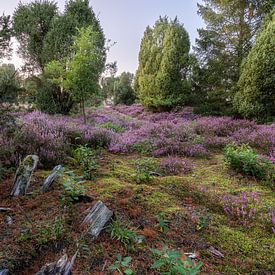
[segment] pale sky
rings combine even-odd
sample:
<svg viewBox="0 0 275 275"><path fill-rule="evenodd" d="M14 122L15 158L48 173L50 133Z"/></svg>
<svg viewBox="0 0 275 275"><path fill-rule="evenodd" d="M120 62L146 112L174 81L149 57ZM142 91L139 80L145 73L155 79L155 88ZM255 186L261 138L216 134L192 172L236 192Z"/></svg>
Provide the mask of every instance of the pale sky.
<svg viewBox="0 0 275 275"><path fill-rule="evenodd" d="M203 22L197 14L197 3L202 0L90 0L90 4L93 8L94 12L98 15L106 37L106 38L118 43L109 51L107 62L117 61L118 65L118 72L126 71L135 72L138 64L138 54L141 40L145 29L148 25L152 26L157 19L161 16L167 15L169 17L174 18L176 15L182 24L183 23L190 36L191 43L194 45L195 39L197 36L197 28L203 26ZM0 0L0 14L12 14L15 8L21 0ZM12 60L8 62L15 63L16 67L20 67L22 63L17 55L14 53ZM64 7L65 0L55 0L62 11ZM29 0L22 0L23 3L32 1Z"/></svg>

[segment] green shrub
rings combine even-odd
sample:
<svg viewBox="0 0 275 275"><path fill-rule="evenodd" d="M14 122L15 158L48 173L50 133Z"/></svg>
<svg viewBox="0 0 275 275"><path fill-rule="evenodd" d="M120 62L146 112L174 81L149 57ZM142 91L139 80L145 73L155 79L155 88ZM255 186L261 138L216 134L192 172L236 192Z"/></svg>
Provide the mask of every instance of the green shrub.
<svg viewBox="0 0 275 275"><path fill-rule="evenodd" d="M118 133L123 133L125 130L126 129L121 126L116 124L111 121L109 121L105 123L100 125L99 127L102 128L104 128L112 130Z"/></svg>
<svg viewBox="0 0 275 275"><path fill-rule="evenodd" d="M259 179L269 179L272 175L273 165L271 161L261 158L250 146L246 145L239 145L231 144L227 145L224 151L225 161L229 166L239 172L249 175L253 176Z"/></svg>
<svg viewBox="0 0 275 275"><path fill-rule="evenodd" d="M154 175L155 175L158 168L158 163L154 158L150 157L147 158L139 159L135 161L136 172L133 176L133 179L138 183L144 183L149 182L154 179Z"/></svg>
<svg viewBox="0 0 275 275"><path fill-rule="evenodd" d="M95 178L98 168L98 156L99 152L98 150L94 150L86 146L81 145L74 150L73 155L78 165L80 165L81 170L85 179L90 180Z"/></svg>
<svg viewBox="0 0 275 275"><path fill-rule="evenodd" d="M66 171L63 180L63 184L64 192L61 198L61 203L64 205L69 205L74 202L79 200L79 197L85 195L86 191L85 185L84 187L82 184L83 182L81 177L76 176L73 171Z"/></svg>
<svg viewBox="0 0 275 275"><path fill-rule="evenodd" d="M117 220L115 220L108 226L107 230L110 234L112 239L115 239L119 241L127 248L132 249L134 244L142 242L144 238L142 235L139 235L134 231L125 226L121 221Z"/></svg>
<svg viewBox="0 0 275 275"><path fill-rule="evenodd" d="M151 267L153 269L155 269L161 272L161 274L174 275L178 274L193 275L198 274L203 263L199 262L196 266L189 258L186 261L182 260L182 254L179 252L175 250L169 250L167 246L166 246L161 250L155 249L151 249L155 261Z"/></svg>

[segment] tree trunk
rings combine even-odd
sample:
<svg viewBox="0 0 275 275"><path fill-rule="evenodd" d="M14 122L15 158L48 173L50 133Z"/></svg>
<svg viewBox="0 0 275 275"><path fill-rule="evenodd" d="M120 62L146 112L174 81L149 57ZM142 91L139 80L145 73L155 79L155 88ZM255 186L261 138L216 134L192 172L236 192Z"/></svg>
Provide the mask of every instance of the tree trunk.
<svg viewBox="0 0 275 275"><path fill-rule="evenodd" d="M86 118L85 107L85 103L83 97L81 101L82 108L83 120L84 124L86 124Z"/></svg>
<svg viewBox="0 0 275 275"><path fill-rule="evenodd" d="M98 237L101 232L109 221L113 215L113 212L107 208L103 202L99 201L95 204L95 205L87 210L88 213L83 222L84 225L85 223L88 227L88 233L94 238Z"/></svg>

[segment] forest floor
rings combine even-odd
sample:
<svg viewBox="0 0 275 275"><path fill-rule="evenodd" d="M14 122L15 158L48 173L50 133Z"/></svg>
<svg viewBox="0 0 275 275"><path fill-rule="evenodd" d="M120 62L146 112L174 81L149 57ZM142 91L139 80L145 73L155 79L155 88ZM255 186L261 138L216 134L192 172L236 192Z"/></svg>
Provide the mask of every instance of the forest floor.
<svg viewBox="0 0 275 275"><path fill-rule="evenodd" d="M46 170L37 170L33 177L29 195L12 199L9 195L12 188L14 174L7 178L0 184L0 206L12 208L10 215L14 223L8 225L5 221L8 213L0 213L0 263L11 270L13 274L35 274L46 263L57 261L66 252L71 258L77 250L80 250L73 269L73 274L114 274L108 269L116 260L117 254L133 257L129 267L137 274L160 274L150 268L154 261L150 249L167 246L180 252L183 258L187 257L185 253L195 253L194 263L202 261L202 274L275 274L275 235L259 217L249 226L245 226L225 215L223 201L224 193L236 194L242 191L255 191L261 193L262 199L257 208L267 208L275 205L274 191L252 178L244 177L225 166L222 154L212 154L210 158L191 158L195 165L193 172L174 176L154 176L150 182L138 183L133 176L136 172L133 162L146 156L139 154L112 154L104 151L100 159L100 167L95 179L83 183L86 188L86 194L92 197L93 201L76 202L64 207L61 201L63 188L57 181L51 190L43 195L39 191L43 179L51 172ZM144 242L126 246L118 240L112 239L108 230L103 231L95 241L83 235L82 221L85 215L85 210L99 200L103 201L115 214L116 219L120 221L121 225L145 237ZM214 255L208 250L211 246L222 253L224 257ZM76 166L69 168L79 174Z"/></svg>

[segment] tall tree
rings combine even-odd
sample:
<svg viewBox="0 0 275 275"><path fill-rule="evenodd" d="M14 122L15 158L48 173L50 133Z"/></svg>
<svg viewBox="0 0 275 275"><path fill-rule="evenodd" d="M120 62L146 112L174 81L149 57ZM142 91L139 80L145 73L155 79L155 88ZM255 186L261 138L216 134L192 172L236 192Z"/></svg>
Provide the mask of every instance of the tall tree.
<svg viewBox="0 0 275 275"><path fill-rule="evenodd" d="M263 18L271 9L273 0L203 0L203 4L198 4L199 12L206 24L206 29L198 29L199 37L196 41L195 51L200 61L202 69L204 83L200 83L204 88L206 101L212 102L214 107L219 105L216 103L223 103L219 106L229 105L229 101L232 97L232 93L238 80L242 61L248 54L255 39L256 32L259 28Z"/></svg>
<svg viewBox="0 0 275 275"><path fill-rule="evenodd" d="M55 16L57 16L58 12L57 6L55 2L47 0L34 0L36 1L26 4L20 2L14 13L13 18L13 28L15 36L20 44L19 53L26 62L26 68L30 68L35 69L39 71L43 71L45 63L43 55L44 51L45 40L48 33L51 28L52 22Z"/></svg>
<svg viewBox="0 0 275 275"><path fill-rule="evenodd" d="M148 26L144 34L141 44L139 56L139 65L136 76L135 87L139 100L140 98L141 103L150 108L157 109L168 109L185 101L187 89L187 73L189 57L190 43L188 34L177 18L171 21L166 17L162 18L160 17L152 28Z"/></svg>
<svg viewBox="0 0 275 275"><path fill-rule="evenodd" d="M101 34L94 30L92 26L90 26L85 28L81 28L78 35L74 39L73 49L74 53L70 61L68 68L68 72L66 76L66 85L68 89L72 92L73 99L77 102L81 104L83 115L84 123L86 123L85 106L85 100L92 98L96 98L99 92L99 79L104 69L105 62L106 56L105 48L99 47L100 43L99 42L101 38Z"/></svg>
<svg viewBox="0 0 275 275"><path fill-rule="evenodd" d="M92 26L93 30L97 32L100 39L99 38L97 42L99 47L104 48L105 43L105 39L103 31L100 25L100 23L93 10L89 5L89 0L71 0L66 3L64 13L61 15L55 17L52 23L51 29L47 35L45 43L45 63L54 60L59 60L67 56L71 46L73 42L73 38L77 33L77 28Z"/></svg>
<svg viewBox="0 0 275 275"><path fill-rule="evenodd" d="M11 40L12 34L11 19L9 15L7 16L3 14L4 15L0 16L0 59L4 57L6 57L10 55L11 49Z"/></svg>
<svg viewBox="0 0 275 275"><path fill-rule="evenodd" d="M275 116L275 57L274 53L275 47L275 11L273 17L265 23L265 26L262 31L258 36L255 44L249 54L242 67L240 78L238 82L238 90L234 98L234 106L239 113L247 117L254 117L262 119L271 116Z"/></svg>

